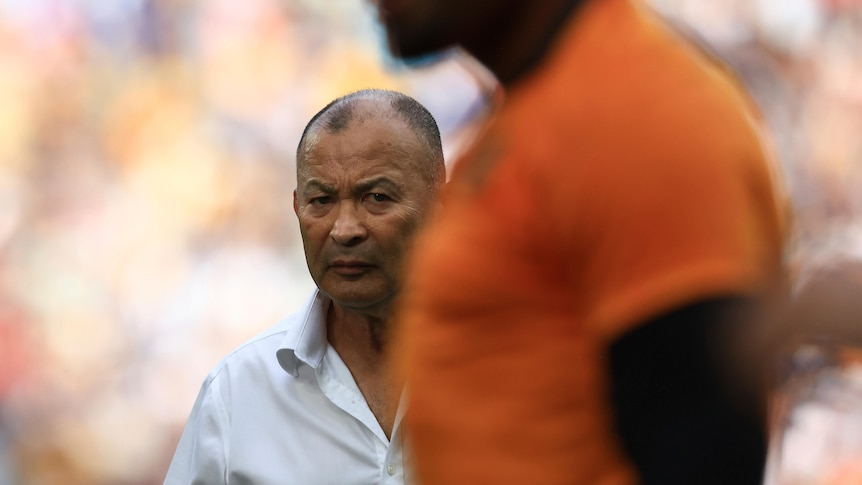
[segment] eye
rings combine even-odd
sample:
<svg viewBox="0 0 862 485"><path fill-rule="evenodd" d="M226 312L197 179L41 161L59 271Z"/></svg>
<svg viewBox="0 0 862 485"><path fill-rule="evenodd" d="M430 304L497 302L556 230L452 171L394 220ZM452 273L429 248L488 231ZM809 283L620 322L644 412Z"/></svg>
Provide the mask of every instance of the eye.
<svg viewBox="0 0 862 485"><path fill-rule="evenodd" d="M331 196L322 196L318 197L315 197L310 200L311 204L314 205L323 205L327 204L331 202L332 198Z"/></svg>
<svg viewBox="0 0 862 485"><path fill-rule="evenodd" d="M378 203L390 201L392 200L390 197L384 194L378 193L371 193L366 196L366 198Z"/></svg>

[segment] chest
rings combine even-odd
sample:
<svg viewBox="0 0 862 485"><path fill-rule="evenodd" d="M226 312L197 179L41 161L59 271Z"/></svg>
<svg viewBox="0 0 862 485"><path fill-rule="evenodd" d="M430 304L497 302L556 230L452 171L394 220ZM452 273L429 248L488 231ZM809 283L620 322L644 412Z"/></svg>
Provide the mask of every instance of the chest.
<svg viewBox="0 0 862 485"><path fill-rule="evenodd" d="M392 441L386 439L371 410L354 384L343 382L330 372L316 376L313 369L303 368L298 379L288 382L275 399L261 399L253 405L256 411L232 416L226 439L228 484L274 485L311 483L325 485L375 484L398 485L410 483L409 472L405 473L405 460L397 427Z"/></svg>

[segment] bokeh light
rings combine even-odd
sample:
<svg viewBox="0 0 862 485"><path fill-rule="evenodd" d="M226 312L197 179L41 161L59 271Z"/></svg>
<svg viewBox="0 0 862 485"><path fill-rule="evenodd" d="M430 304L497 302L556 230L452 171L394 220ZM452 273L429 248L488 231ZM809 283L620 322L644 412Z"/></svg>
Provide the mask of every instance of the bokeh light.
<svg viewBox="0 0 862 485"><path fill-rule="evenodd" d="M373 13L359 0L0 0L0 479L1 484L160 484L178 437L204 375L229 349L298 308L311 289L291 204L295 147L305 122L329 100L358 88L377 87L403 90L426 104L439 121L449 162L466 143L493 86L478 81L469 61L455 54L441 64L416 71L405 70L386 57ZM794 252L787 256L800 265L841 255L862 257L862 57L862 7L858 1L772 0L651 0L656 9L690 30L738 71L761 107L797 211Z"/></svg>

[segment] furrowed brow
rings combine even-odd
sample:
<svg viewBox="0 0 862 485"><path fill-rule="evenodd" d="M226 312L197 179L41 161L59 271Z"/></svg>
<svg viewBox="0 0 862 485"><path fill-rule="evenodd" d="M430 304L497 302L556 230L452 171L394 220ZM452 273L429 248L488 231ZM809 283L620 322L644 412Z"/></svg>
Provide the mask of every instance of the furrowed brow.
<svg viewBox="0 0 862 485"><path fill-rule="evenodd" d="M325 183L315 179L310 179L312 180L307 181L303 188L302 195L307 195L312 192L318 191L327 194L331 194L336 192L335 187L330 184Z"/></svg>
<svg viewBox="0 0 862 485"><path fill-rule="evenodd" d="M355 186L355 191L358 193L365 193L373 190L377 188L383 189L389 192L396 194L400 192L399 186L389 179L389 178L381 176L361 181Z"/></svg>

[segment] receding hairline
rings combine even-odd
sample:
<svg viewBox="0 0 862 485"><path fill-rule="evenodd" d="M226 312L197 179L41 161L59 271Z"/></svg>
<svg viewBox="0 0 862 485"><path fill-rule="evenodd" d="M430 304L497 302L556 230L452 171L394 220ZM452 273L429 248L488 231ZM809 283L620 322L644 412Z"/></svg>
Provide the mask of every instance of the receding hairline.
<svg viewBox="0 0 862 485"><path fill-rule="evenodd" d="M346 129L355 121L361 121L370 117L397 119L405 124L416 136L419 141L427 150L427 172L433 184L438 187L445 181L445 167L443 156L441 136L436 121L428 110L414 98L396 91L381 89L365 89L342 96L330 102L310 119L303 132L297 145L296 158L297 171L306 150L307 140L321 129L331 134L336 134Z"/></svg>

